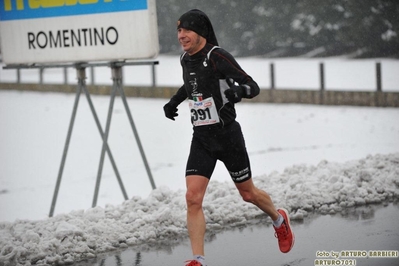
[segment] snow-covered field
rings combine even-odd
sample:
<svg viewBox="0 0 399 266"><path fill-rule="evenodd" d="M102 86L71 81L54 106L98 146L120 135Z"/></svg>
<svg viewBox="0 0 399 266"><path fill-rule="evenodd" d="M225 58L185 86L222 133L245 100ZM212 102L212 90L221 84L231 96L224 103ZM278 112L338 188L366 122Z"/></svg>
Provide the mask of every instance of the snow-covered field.
<svg viewBox="0 0 399 266"><path fill-rule="evenodd" d="M109 142L130 200L124 201L111 165L106 158L97 208L91 208L102 143L84 94L81 98L54 217L47 219L59 168L74 99L74 94L0 91L0 222L0 265L17 259L21 264L37 263L69 262L92 257L99 253L120 247L166 239L178 235L185 235L184 171L191 137L190 117L184 102L179 109L179 118L174 122L163 117L164 99L128 98L129 103L157 188L153 193L122 103L118 97L115 102ZM276 204L290 210L294 219L306 219L307 212L314 210L322 213L339 212L341 208L368 203L385 203L399 199L399 109L363 107L261 104L241 103L237 105L238 119L243 128L256 184L270 193ZM260 215L259 211L241 200L225 169L219 164L215 172L205 200L205 210L210 229L216 230L244 224ZM305 61L285 59L276 64L276 69L285 69L286 77L277 77L277 86L295 88L311 87L318 89L317 69L319 61L315 59ZM162 57L157 68L158 85L179 85L181 80L177 57ZM342 74L327 79L327 88L358 88L356 74L348 78L341 64L344 59L334 59L326 63L326 68ZM260 67L260 59L245 59L238 61L263 87L268 86L267 62ZM370 90L375 87L374 62L360 60L353 63L363 85L358 86ZM132 84L134 80L150 83L149 67L129 67L125 72L125 84ZM95 107L104 126L108 108L109 96L92 96ZM383 87L395 90L399 83L397 75L384 72ZM46 70L45 82L62 82L61 70ZM96 70L96 82L109 84L109 68ZM15 78L12 70L1 70L0 81L11 81ZM391 64L390 70L397 73L399 69L398 61L388 60L381 65ZM25 82L37 77L37 70L27 70ZM302 73L312 65L317 73L313 76ZM304 68L289 72L289 68L296 64Z"/></svg>

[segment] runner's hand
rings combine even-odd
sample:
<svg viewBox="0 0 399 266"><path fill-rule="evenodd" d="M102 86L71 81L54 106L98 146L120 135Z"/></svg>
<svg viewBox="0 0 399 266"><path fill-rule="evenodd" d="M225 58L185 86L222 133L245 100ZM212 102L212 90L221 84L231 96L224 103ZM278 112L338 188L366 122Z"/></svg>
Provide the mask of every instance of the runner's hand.
<svg viewBox="0 0 399 266"><path fill-rule="evenodd" d="M229 101L229 102L233 103L237 103L241 101L243 93L243 87L240 85L234 85L234 81L232 79L228 78L226 78L226 81L230 88L224 91L225 95Z"/></svg>
<svg viewBox="0 0 399 266"><path fill-rule="evenodd" d="M176 106L169 102L168 103L164 105L163 109L164 109L165 116L170 119L172 120L176 120L175 119L174 117L178 116L177 110L178 112L178 110Z"/></svg>

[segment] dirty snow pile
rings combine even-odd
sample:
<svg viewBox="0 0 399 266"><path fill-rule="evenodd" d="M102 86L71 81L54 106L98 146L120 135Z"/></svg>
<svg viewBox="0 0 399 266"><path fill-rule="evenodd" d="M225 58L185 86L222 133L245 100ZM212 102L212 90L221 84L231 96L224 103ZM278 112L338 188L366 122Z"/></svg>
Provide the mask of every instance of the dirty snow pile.
<svg viewBox="0 0 399 266"><path fill-rule="evenodd" d="M70 264L83 259L96 257L97 254L134 245L149 245L161 242L170 243L187 236L185 225L185 207L184 190L172 191L165 187L155 189L147 199L136 197L117 206L98 207L86 210L80 210L39 221L19 220L12 223L6 222L0 223L0 265L65 264ZM367 204L386 203L399 200L399 153L394 154L369 156L360 160L343 163L334 163L323 161L316 166L299 165L288 168L282 173L275 172L269 175L254 178L256 185L270 193L276 205L284 207L290 211L293 219L305 219L308 212L313 211L324 214L333 214L349 207ZM204 211L207 218L208 229L212 231L250 224L254 219L263 215L258 209L251 205L242 201L232 182L226 183L211 181L204 203Z"/></svg>

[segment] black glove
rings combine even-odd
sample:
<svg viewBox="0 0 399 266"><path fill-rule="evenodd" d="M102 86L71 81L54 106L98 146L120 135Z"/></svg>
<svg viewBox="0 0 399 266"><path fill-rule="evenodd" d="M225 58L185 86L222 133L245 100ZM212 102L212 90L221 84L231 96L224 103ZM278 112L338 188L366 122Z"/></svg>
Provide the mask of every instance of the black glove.
<svg viewBox="0 0 399 266"><path fill-rule="evenodd" d="M175 119L174 117L178 116L177 110L178 112L178 110L176 105L171 103L172 102L168 102L168 103L164 105L163 109L166 117L172 120L176 120Z"/></svg>
<svg viewBox="0 0 399 266"><path fill-rule="evenodd" d="M226 81L230 88L224 91L225 95L229 101L229 102L233 103L237 103L241 101L243 94L244 90L243 86L239 85L234 85L234 81L232 79L228 78L226 78Z"/></svg>

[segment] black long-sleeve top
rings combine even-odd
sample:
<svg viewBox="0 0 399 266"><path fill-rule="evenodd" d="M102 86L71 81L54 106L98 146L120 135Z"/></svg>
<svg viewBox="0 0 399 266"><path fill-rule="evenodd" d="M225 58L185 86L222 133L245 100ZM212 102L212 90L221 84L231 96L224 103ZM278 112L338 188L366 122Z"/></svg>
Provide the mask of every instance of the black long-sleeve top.
<svg viewBox="0 0 399 266"><path fill-rule="evenodd" d="M233 79L237 83L242 86L244 98L252 98L259 94L260 89L256 82L241 68L232 55L220 47L214 46L208 43L204 48L197 53L191 56L186 53L181 56L181 63L183 71L183 75L184 85L180 87L176 94L172 97L170 103L175 106L177 106L186 99L197 101L201 101L210 97L213 97L217 110L220 122L218 124L222 127L227 125L234 121L236 117L236 112L233 103L228 101L224 93L229 87L226 81L227 78Z"/></svg>

